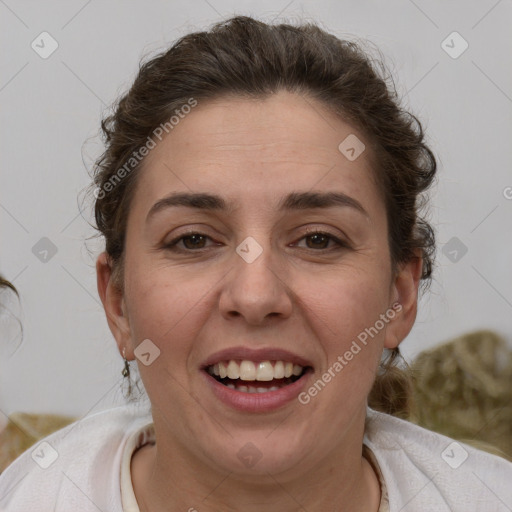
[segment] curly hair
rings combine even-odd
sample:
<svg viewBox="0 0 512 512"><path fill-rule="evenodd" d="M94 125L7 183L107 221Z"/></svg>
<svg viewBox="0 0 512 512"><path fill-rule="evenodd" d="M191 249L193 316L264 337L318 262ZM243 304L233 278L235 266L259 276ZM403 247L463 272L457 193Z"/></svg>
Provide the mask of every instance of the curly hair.
<svg viewBox="0 0 512 512"><path fill-rule="evenodd" d="M170 48L142 64L130 90L120 98L111 114L101 122L106 148L94 167L95 217L97 228L104 238L115 281L122 290L123 259L128 211L144 159L136 160L132 157L150 140L156 129L192 100L201 101L228 95L251 98L265 98L283 89L315 99L363 134L370 147L371 166L386 206L391 261L395 271L399 264L422 256L422 288L429 285L432 273L435 244L433 229L421 213L424 203L422 194L432 184L436 171L436 159L424 140L422 125L416 117L401 107L394 84L388 84L383 59L373 59L354 41L342 40L311 23L295 26L287 24L269 24L244 16L236 16L213 26L210 30L191 33L182 37ZM369 405L393 414L403 414L407 409L408 380L396 366L400 353L397 347L382 365L388 371L377 378L369 398Z"/></svg>

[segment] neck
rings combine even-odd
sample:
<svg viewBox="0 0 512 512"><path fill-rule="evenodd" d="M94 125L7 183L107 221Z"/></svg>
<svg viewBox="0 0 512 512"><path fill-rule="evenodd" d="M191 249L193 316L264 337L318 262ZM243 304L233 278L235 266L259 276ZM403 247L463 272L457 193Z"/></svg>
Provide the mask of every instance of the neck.
<svg viewBox="0 0 512 512"><path fill-rule="evenodd" d="M323 459L313 466L304 463L286 473L259 475L255 478L243 477L227 471L222 473L191 457L173 443L168 445L160 443L143 447L132 457L132 479L135 493L141 512L160 512L189 511L212 512L217 510L230 511L259 512L263 509L270 512L295 512L300 509L314 512L328 509L340 512L378 511L380 500L380 487L377 476L370 464L362 455L362 435L364 428L364 418L362 418L359 441L345 439Z"/></svg>

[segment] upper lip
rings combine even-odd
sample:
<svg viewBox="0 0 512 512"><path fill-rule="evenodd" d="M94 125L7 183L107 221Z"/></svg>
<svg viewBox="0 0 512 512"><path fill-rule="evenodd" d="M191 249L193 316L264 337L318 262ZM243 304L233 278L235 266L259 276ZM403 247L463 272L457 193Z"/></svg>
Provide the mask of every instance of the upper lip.
<svg viewBox="0 0 512 512"><path fill-rule="evenodd" d="M222 361L237 360L246 360L255 362L270 361L279 361L290 362L304 367L313 366L312 363L305 358L286 350L275 348L265 348L255 349L242 346L220 350L209 356L201 366L202 370Z"/></svg>

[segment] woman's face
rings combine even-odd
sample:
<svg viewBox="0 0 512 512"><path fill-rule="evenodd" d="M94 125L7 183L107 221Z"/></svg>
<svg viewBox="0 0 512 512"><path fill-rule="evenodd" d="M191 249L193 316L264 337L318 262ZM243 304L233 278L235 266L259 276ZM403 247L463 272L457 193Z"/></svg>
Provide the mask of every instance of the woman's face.
<svg viewBox="0 0 512 512"><path fill-rule="evenodd" d="M224 98L199 104L148 154L131 204L127 227L123 296L115 294L106 265L98 264L100 279L110 289L105 305L118 345L126 348L127 359L138 356L141 376L151 401L159 451L186 456L199 464L243 475L305 471L331 455L349 454L351 446L360 455L367 396L371 388L384 346L395 347L411 328L415 316L418 264L404 265L398 275L392 275L385 205L371 175L368 146L358 157L364 137L313 100L283 91L264 100ZM215 196L207 200L172 204L174 194ZM293 383L282 375L290 366L302 376ZM225 364L229 379L222 382L211 373L223 374Z"/></svg>

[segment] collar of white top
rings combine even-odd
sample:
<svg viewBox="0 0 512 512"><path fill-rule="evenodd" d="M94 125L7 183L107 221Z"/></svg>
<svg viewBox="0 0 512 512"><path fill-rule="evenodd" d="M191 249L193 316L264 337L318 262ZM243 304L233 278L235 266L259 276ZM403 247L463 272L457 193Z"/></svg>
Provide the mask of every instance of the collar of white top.
<svg viewBox="0 0 512 512"><path fill-rule="evenodd" d="M125 446L121 462L121 473L120 478L121 494L122 508L124 512L140 512L133 488L131 476L131 460L135 451L146 444L155 442L155 433L153 423L142 427L133 433L128 439Z"/></svg>

